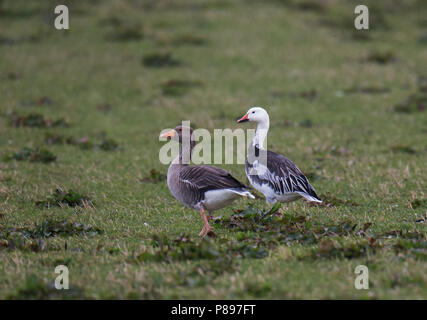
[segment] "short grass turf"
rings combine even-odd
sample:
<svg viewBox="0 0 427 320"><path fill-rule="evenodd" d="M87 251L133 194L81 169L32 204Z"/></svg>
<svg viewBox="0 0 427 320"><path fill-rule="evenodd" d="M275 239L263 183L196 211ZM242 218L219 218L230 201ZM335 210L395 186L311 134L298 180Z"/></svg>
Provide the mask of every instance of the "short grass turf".
<svg viewBox="0 0 427 320"><path fill-rule="evenodd" d="M191 298L196 299L427 299L426 161L427 121L426 114L427 18L425 1L365 1L370 9L370 30L355 32L353 26L355 1L135 1L63 1L70 9L70 30L60 32L53 27L55 1L0 1L0 151L0 299L118 298L145 299ZM202 223L199 213L183 207L169 192L164 177L168 167L159 163L158 154L163 143L157 138L162 129L175 127L182 120L190 120L195 128L238 128L234 120L254 104L268 108L271 119L268 147L291 158L307 175L327 205L311 206L302 201L283 205L279 212L259 221L256 211L269 209L263 199L241 200L216 213L221 217L212 224L218 237L212 240L199 240ZM70 274L70 290L57 291L53 286L56 265L67 264ZM355 266L366 265L369 269L369 290L355 290ZM245 181L243 165L222 165L241 180ZM250 206L255 209L239 214Z"/></svg>

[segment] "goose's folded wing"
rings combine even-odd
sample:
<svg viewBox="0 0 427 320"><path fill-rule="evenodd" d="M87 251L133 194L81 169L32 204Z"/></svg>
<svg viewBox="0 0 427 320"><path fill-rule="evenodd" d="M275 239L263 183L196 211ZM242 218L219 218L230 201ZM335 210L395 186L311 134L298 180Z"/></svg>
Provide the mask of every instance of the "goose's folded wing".
<svg viewBox="0 0 427 320"><path fill-rule="evenodd" d="M247 164L248 169L254 169L253 173L258 173L250 175L252 180L261 185L267 184L276 194L293 193L303 193L320 200L315 191L305 176L300 170L292 161L281 155L267 150L267 167L259 163Z"/></svg>
<svg viewBox="0 0 427 320"><path fill-rule="evenodd" d="M187 184L201 191L205 192L211 190L223 189L238 188L244 188L246 187L231 175L231 174L224 170L216 167L208 166L188 166L181 170L179 177L182 182Z"/></svg>

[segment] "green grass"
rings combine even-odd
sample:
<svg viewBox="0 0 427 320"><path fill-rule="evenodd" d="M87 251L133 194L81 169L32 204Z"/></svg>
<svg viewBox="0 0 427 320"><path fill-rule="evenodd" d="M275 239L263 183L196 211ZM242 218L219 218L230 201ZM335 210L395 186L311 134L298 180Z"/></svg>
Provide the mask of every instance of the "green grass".
<svg viewBox="0 0 427 320"><path fill-rule="evenodd" d="M297 1L133 1L63 1L70 7L70 31L58 31L53 28L53 1L0 1L0 171L0 298L129 298L146 299L161 298L226 299L230 298L317 299L427 299L426 228L426 193L427 111L421 76L427 76L426 23L424 1L366 1L371 10L371 29L362 36L351 29L356 2L350 1ZM217 213L223 217L213 225L218 237L212 240L199 240L202 221L198 212L185 208L170 195L164 177L167 167L158 161L160 130L175 127L182 120L191 120L196 128L238 128L234 120L254 104L268 108L271 119L268 147L291 158L310 178L318 193L326 196L328 206L310 206L302 201L281 206L281 214L266 221L256 221L255 216L233 217L234 212L251 206L260 211L269 209L263 199L239 201ZM71 291L53 290L54 268L61 263L69 266ZM56 161L31 161L32 155L20 161L9 158L25 148L51 151ZM361 263L370 267L370 290L354 289L354 268ZM41 126L15 126L12 115L42 114ZM75 200L72 207L59 199L55 205L41 206L36 203L53 200L58 187ZM243 165L223 166L245 182ZM420 101L402 110L401 106L414 94ZM48 125L61 118L70 126ZM165 93L165 84L195 84L169 88Z"/></svg>

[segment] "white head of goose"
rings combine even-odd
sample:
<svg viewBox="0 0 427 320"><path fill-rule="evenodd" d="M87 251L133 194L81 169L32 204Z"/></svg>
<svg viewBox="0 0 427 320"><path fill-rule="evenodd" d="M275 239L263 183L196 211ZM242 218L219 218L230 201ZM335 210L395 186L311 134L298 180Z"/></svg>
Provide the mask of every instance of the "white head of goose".
<svg viewBox="0 0 427 320"><path fill-rule="evenodd" d="M245 167L247 177L254 188L264 194L267 202L273 204L277 202L290 202L302 198L312 202L322 202L305 176L293 162L282 155L264 149L263 144L269 128L269 115L265 109L258 107L253 107L248 110L246 114L237 121L238 123L249 121L257 122L257 130L248 151L248 156ZM255 160L249 155L254 154L259 154L264 151L266 159L263 162Z"/></svg>
<svg viewBox="0 0 427 320"><path fill-rule="evenodd" d="M209 224L210 213L231 204L236 198L243 196L255 197L246 189L246 187L226 171L216 167L204 165L197 166L188 164L195 144L193 137L193 131L190 127L178 126L175 129L162 135L162 137L168 137L177 140L181 143L179 154L172 162L169 167L167 175L167 183L170 191L175 198L187 206L200 211L204 224L203 228L199 235L203 236L207 235L211 236L215 235L212 228ZM208 212L209 218L204 212Z"/></svg>

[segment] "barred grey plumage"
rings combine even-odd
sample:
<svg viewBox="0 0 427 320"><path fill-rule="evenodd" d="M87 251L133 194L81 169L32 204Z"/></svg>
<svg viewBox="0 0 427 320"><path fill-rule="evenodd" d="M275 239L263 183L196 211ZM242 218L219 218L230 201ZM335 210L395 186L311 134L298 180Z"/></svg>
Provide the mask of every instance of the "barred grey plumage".
<svg viewBox="0 0 427 320"><path fill-rule="evenodd" d="M197 166L191 165L184 159L190 159L192 151L195 145L192 139L192 135L193 131L187 127L178 126L172 131L164 135L166 137L176 137L181 144L179 154L172 162L169 167L167 175L167 183L170 191L175 198L187 206L200 211L205 224L200 234L201 236L213 234L213 230L208 223L208 219L205 214L205 209L209 213L227 206L237 198L243 196L254 197L246 188L246 187L225 170L216 167L205 165ZM184 140L184 144L189 141L189 148L183 148L182 144Z"/></svg>
<svg viewBox="0 0 427 320"><path fill-rule="evenodd" d="M248 178L253 185L268 186L273 191L275 195L279 196L287 194L296 193L300 194L300 196L310 199L312 198L316 201L322 201L316 193L313 187L305 176L293 162L284 156L267 150L267 166L266 170L262 170L263 174L250 175L252 169L256 169L257 164L250 163L247 158L245 167ZM269 202L275 202L274 196L267 196ZM259 148L254 145L255 150Z"/></svg>
<svg viewBox="0 0 427 320"><path fill-rule="evenodd" d="M168 171L168 185L172 193L179 201L192 208L200 210L204 202L206 192L216 190L230 189L242 192L247 191L245 186L232 176L231 174L224 170L216 167L204 165L200 166L196 166L176 164L171 164L171 165Z"/></svg>
<svg viewBox="0 0 427 320"><path fill-rule="evenodd" d="M257 128L256 133L248 151L248 155L245 168L248 179L254 187L256 189L265 195L266 199L269 203L294 201L302 197L309 201L322 202L316 193L313 187L305 176L293 162L282 155L264 149L263 144L267 136L269 125L269 116L265 109L258 107L252 107L248 111L238 122L252 121L257 123Z"/></svg>

